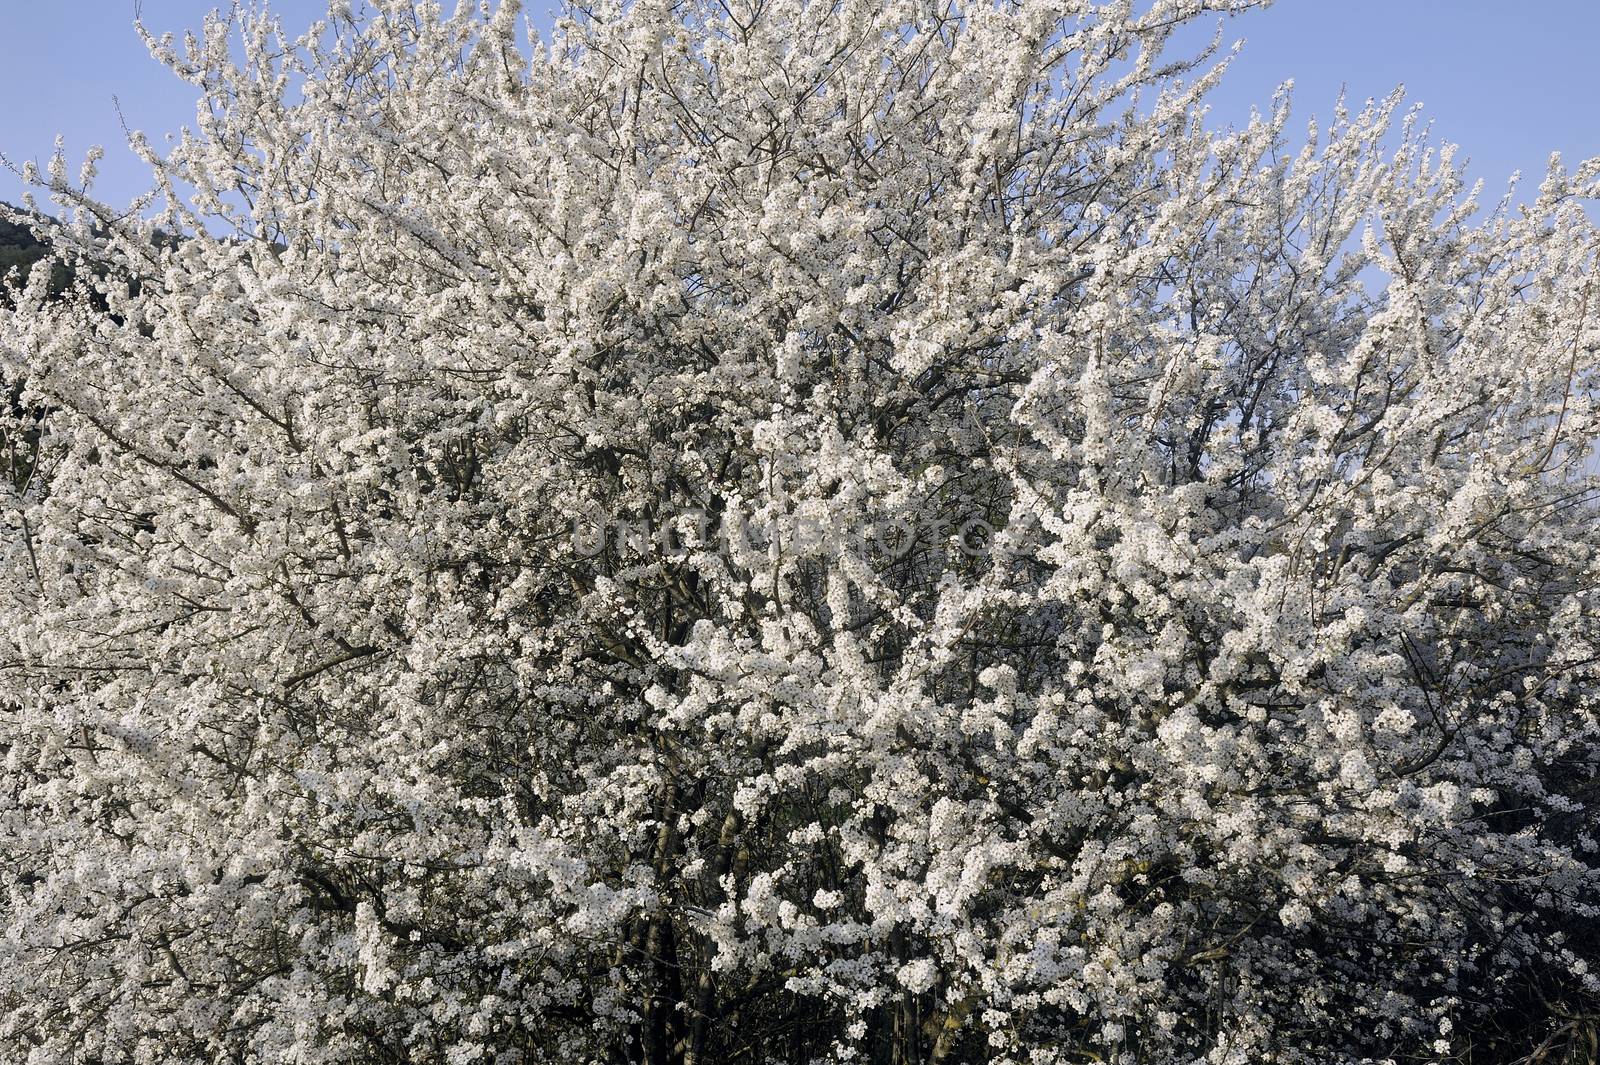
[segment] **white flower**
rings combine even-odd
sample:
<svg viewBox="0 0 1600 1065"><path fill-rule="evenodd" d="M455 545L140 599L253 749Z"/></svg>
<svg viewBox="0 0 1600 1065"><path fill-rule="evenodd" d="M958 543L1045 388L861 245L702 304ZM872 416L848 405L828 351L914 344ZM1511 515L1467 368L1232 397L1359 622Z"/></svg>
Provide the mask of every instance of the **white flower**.
<svg viewBox="0 0 1600 1065"><path fill-rule="evenodd" d="M896 974L899 984L914 993L922 993L931 989L938 980L938 968L932 959L922 958L903 965Z"/></svg>

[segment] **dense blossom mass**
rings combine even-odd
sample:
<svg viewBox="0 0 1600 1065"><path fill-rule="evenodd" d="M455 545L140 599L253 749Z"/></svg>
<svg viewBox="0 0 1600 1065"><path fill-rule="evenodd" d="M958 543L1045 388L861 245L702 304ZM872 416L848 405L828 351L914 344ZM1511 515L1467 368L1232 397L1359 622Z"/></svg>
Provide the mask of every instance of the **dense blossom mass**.
<svg viewBox="0 0 1600 1065"><path fill-rule="evenodd" d="M149 48L202 95L195 125L162 148L132 135L156 179L147 198L113 209L62 152L30 176L51 198L17 214L53 251L10 283L0 315L6 478L0 548L0 1062L870 1064L1552 1060L1593 1038L1596 1003L1597 541L1597 160L1485 206L1399 97L1292 122L1287 93L1242 129L1210 129L1203 100L1227 63L1180 48L1185 24L1250 0L604 0L530 37L517 6L370 1L295 37L250 7Z"/></svg>

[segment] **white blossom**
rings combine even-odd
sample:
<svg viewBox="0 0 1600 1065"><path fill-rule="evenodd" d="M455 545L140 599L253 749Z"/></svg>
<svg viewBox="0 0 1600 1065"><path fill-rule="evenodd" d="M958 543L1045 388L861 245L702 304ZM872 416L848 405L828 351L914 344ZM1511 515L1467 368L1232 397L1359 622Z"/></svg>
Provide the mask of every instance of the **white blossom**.
<svg viewBox="0 0 1600 1065"><path fill-rule="evenodd" d="M1175 53L1174 28L1246 0L610 2L568 9L549 36L523 45L518 6L379 2L294 38L249 5L150 50L205 96L167 155L139 136L153 189L126 210L99 203L58 154L40 173L54 214L16 213L52 245L52 259L9 282L0 316L6 479L0 591L0 1058L27 1062L978 1063L1516 1060L1595 1008L1597 569L1597 161L1551 171L1527 202L1485 206L1397 96L1293 125L1288 91L1241 130L1207 130L1203 104L1224 63Z"/></svg>

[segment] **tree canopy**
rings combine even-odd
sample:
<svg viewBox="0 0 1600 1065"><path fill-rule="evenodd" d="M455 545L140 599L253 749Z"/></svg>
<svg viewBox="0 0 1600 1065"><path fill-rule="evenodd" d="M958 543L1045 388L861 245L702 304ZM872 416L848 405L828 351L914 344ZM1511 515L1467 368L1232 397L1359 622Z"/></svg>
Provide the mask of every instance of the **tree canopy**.
<svg viewBox="0 0 1600 1065"><path fill-rule="evenodd" d="M624 1063L1500 1062L1594 1045L1596 944L1597 383L1596 162L1552 168L1534 195L1486 207L1397 96L1297 125L1286 93L1242 129L1209 129L1203 101L1227 64L1174 47L1181 26L1246 0L637 0L573 8L530 46L516 6L380 1L295 37L252 8L149 47L203 97L195 125L162 151L133 136L154 175L149 197L113 208L59 154L36 179L56 213L28 217L51 251L15 280L0 313L0 374L13 389L0 556L0 1060L21 1062Z"/></svg>

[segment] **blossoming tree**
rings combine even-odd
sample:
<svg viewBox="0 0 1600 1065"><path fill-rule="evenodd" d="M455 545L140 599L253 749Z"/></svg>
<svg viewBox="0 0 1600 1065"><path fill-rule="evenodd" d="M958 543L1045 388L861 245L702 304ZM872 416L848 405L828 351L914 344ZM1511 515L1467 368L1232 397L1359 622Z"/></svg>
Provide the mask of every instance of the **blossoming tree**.
<svg viewBox="0 0 1600 1065"><path fill-rule="evenodd" d="M1600 190L1600 161L1551 172L1526 205L1484 209L1396 97L1296 130L1285 96L1242 130L1208 131L1202 101L1226 64L1176 52L1176 28L1247 0L614 0L573 10L529 45L516 8L384 0L293 37L252 9L149 47L202 94L196 124L162 152L133 135L156 179L149 197L113 210L59 154L35 179L57 206L25 216L52 248L0 308L7 475L0 535L0 1059L6 1062L985 1063L1503 1060L1580 1044L1596 1001L1597 552L1597 232L1585 206Z"/></svg>

